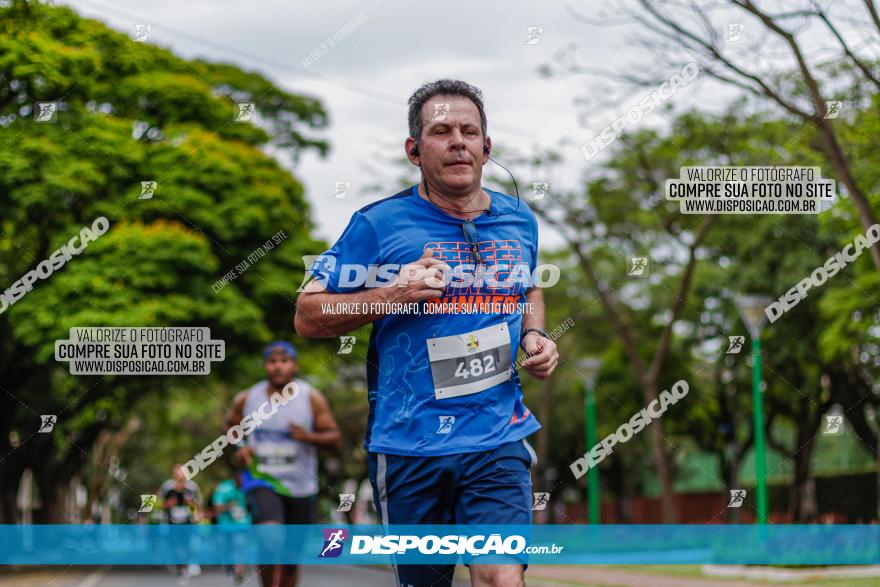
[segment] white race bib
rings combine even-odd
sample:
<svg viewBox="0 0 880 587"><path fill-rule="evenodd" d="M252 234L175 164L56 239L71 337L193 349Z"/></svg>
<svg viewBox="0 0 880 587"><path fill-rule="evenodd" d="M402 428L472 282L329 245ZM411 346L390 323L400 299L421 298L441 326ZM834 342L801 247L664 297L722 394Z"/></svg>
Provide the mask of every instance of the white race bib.
<svg viewBox="0 0 880 587"><path fill-rule="evenodd" d="M170 516L173 523L184 523L189 521L190 515L190 510L188 506L174 506L170 508Z"/></svg>
<svg viewBox="0 0 880 587"><path fill-rule="evenodd" d="M427 340L428 351L436 399L444 399L477 393L510 379L511 351L511 343L507 323L502 321L501 324L461 334Z"/></svg>
<svg viewBox="0 0 880 587"><path fill-rule="evenodd" d="M260 441L254 444L254 451L257 457L257 471L274 476L283 475L296 471L296 458L297 448L295 444L291 442L282 442Z"/></svg>

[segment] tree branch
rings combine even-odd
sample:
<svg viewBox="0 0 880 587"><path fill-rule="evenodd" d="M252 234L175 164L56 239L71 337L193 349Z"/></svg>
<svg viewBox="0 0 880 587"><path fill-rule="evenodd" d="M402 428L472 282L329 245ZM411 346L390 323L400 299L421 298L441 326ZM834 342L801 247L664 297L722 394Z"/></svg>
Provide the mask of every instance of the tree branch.
<svg viewBox="0 0 880 587"><path fill-rule="evenodd" d="M689 249L689 259L680 281L671 315L663 331L648 374L649 380L657 377L661 368L667 357L671 341L673 326L678 319L685 302L687 294L696 265L696 251L717 219L717 216L713 215L708 217L701 227Z"/></svg>
<svg viewBox="0 0 880 587"><path fill-rule="evenodd" d="M874 4L873 0L864 0L867 9L878 32L880 32L880 13L879 15L877 9Z"/></svg>
<svg viewBox="0 0 880 587"><path fill-rule="evenodd" d="M867 79L880 89L880 79L874 76L868 67L852 52L842 36L815 0L811 0L815 10L815 15L822 20L837 40L844 52L850 59L864 74Z"/></svg>

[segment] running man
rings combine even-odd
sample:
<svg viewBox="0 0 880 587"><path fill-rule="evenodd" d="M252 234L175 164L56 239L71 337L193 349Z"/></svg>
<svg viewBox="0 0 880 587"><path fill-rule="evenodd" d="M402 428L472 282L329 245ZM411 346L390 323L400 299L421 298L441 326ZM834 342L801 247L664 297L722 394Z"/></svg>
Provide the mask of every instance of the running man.
<svg viewBox="0 0 880 587"><path fill-rule="evenodd" d="M409 100L409 133L404 146L410 161L421 169L422 182L356 211L339 240L311 267L312 280L298 298L294 325L299 336L336 337L372 322L367 361L370 412L365 443L376 504L384 524L531 524L532 497L529 469L537 462L525 438L541 427L523 403L518 373L511 368L521 347L527 355L522 368L536 378L547 379L559 361L556 346L544 332L544 296L533 280L538 256L537 220L526 203L481 187L482 168L492 150L480 90L460 81L442 80L420 87ZM523 584L525 560L512 564L471 564L472 585L515 587ZM396 567L398 584L419 587L450 585L454 567L411 566ZM403 268L382 286L375 277L389 266ZM415 305L420 311L388 313L388 303ZM353 266L374 277L357 283Z"/></svg>
<svg viewBox="0 0 880 587"><path fill-rule="evenodd" d="M172 478L165 481L160 487L158 494L161 498L166 523L174 525L197 523L200 519L201 494L198 486L194 481L186 479L182 465L178 463L173 466ZM184 585L190 577L201 574L201 567L197 564L179 564L175 566L176 573L181 577L181 581ZM178 554L185 552L187 545L175 535L175 548Z"/></svg>
<svg viewBox="0 0 880 587"><path fill-rule="evenodd" d="M281 393L287 384L294 382L297 387L294 397L252 431L237 455L241 463L247 467L242 473L242 485L255 524L314 524L318 483L317 448L339 448L341 436L328 403L324 396L304 380L296 379L299 369L296 350L290 342L274 342L266 347L263 353L267 379L238 394L226 421L227 427L239 424L245 415L255 412L275 393ZM260 565L262 587L294 587L298 580L298 565Z"/></svg>

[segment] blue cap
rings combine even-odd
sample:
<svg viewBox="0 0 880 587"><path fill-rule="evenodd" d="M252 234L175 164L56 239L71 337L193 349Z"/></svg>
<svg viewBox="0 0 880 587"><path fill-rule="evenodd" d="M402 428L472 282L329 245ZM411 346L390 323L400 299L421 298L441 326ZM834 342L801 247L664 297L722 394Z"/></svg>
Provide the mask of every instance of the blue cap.
<svg viewBox="0 0 880 587"><path fill-rule="evenodd" d="M294 359L297 359L297 353L295 348L291 343L284 341L275 341L266 346L263 352L264 360L268 359L271 354L275 352L280 351Z"/></svg>

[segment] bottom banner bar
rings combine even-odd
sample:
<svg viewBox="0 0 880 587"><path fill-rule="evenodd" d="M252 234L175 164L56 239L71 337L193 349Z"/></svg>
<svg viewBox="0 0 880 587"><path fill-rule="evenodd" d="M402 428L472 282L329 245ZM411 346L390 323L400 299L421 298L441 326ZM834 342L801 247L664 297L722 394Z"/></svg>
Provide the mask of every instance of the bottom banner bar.
<svg viewBox="0 0 880 587"><path fill-rule="evenodd" d="M519 562L538 565L569 564L715 564L830 565L864 565L880 563L880 525L615 525L407 526L351 525L347 526L299 525L0 525L0 565L209 564L434 564Z"/></svg>

